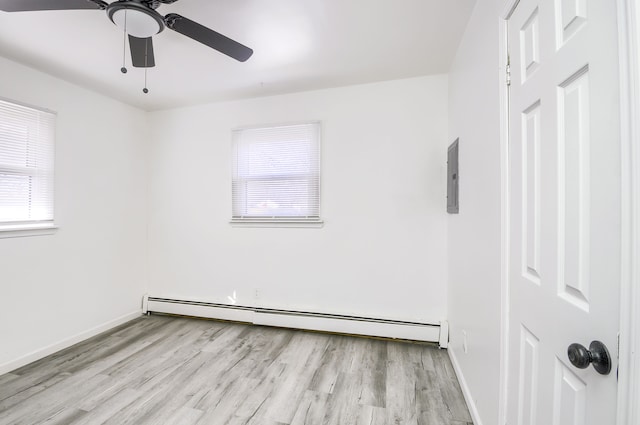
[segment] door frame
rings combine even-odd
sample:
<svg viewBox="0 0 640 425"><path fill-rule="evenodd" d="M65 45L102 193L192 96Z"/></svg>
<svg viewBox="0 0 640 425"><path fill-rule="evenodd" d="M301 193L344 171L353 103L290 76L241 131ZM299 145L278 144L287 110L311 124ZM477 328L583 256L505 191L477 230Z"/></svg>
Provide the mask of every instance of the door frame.
<svg viewBox="0 0 640 425"><path fill-rule="evenodd" d="M620 328L618 352L619 360L618 409L617 425L640 423L640 407L634 402L640 398L640 8L634 0L617 0L618 22L618 37L620 64L620 110L622 174L622 243ZM510 192L509 183L511 175L509 167L509 89L506 83L508 59L508 20L521 0L506 0L498 20L499 30L499 54L498 79L500 99L500 152L501 174L501 325L500 360L499 425L506 425L507 411L509 348L509 266L510 252L509 215Z"/></svg>
<svg viewBox="0 0 640 425"><path fill-rule="evenodd" d="M501 14L498 19L499 31L499 53L498 80L500 100L500 153L501 175L501 306L500 370L499 407L498 417L500 425L505 425L507 420L508 380L509 342L509 319L510 309L509 298L510 294L509 281L510 239L510 179L511 175L509 165L509 88L507 84L508 46L508 21L520 0L506 0Z"/></svg>
<svg viewBox="0 0 640 425"><path fill-rule="evenodd" d="M618 0L620 72L622 158L623 231L621 303L620 310L619 365L618 425L640 423L640 408L636 402L640 397L640 166L640 9L635 0Z"/></svg>

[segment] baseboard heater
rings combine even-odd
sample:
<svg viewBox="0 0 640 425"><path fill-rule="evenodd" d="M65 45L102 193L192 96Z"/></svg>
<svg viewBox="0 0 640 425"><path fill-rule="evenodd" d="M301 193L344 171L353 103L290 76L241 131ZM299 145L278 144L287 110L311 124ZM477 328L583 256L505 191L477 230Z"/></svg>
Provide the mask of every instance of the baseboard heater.
<svg viewBox="0 0 640 425"><path fill-rule="evenodd" d="M143 314L154 312L243 322L261 325L331 332L402 339L432 342L437 342L441 348L446 348L448 341L448 324L445 320L437 323L427 323L333 314L233 305L221 304L197 301L162 298L145 295L143 299Z"/></svg>

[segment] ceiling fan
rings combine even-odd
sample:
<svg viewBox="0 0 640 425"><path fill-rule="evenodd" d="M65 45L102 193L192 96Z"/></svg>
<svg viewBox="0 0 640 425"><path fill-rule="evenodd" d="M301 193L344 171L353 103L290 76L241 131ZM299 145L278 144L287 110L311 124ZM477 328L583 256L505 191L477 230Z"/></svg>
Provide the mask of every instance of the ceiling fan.
<svg viewBox="0 0 640 425"><path fill-rule="evenodd" d="M153 50L152 36L158 34L166 27L193 39L226 55L241 62L246 61L253 53L252 49L221 34L178 14L172 13L163 16L155 10L162 4L171 4L178 0L117 0L111 3L100 0L0 0L0 11L11 12L41 11L48 10L69 10L88 9L105 10L110 20L128 35L133 67L149 68L155 66ZM124 65L121 72L126 72Z"/></svg>

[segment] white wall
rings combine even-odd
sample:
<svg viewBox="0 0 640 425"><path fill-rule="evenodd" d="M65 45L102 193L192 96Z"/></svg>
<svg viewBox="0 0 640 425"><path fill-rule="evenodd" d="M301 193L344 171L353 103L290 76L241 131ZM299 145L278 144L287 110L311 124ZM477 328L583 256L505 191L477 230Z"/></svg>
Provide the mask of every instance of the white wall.
<svg viewBox="0 0 640 425"><path fill-rule="evenodd" d="M146 269L144 253L146 246L146 116L143 112L0 57L0 97L57 111L55 220L60 229L54 235L4 239L0 239L0 374L28 360L48 352L47 347L60 347L94 328L110 324L126 315L140 311L140 298L145 289Z"/></svg>
<svg viewBox="0 0 640 425"><path fill-rule="evenodd" d="M450 332L450 351L457 362L482 424L487 425L497 424L499 403L501 282L500 247L500 114L499 93L499 17L504 2L500 0L478 0L453 64L449 77L449 140L459 137L460 215L451 215L448 220L448 264L449 282L448 289ZM467 331L468 353L463 352L463 331Z"/></svg>
<svg viewBox="0 0 640 425"><path fill-rule="evenodd" d="M425 321L446 318L446 244L445 185L447 126L447 77L442 75L177 109L150 114L150 167L149 246L150 294L155 296L184 297L227 303L234 293L237 304ZM266 228L239 228L230 226L231 200L230 162L231 130L238 126L299 121L322 120L322 217L326 222L322 229Z"/></svg>

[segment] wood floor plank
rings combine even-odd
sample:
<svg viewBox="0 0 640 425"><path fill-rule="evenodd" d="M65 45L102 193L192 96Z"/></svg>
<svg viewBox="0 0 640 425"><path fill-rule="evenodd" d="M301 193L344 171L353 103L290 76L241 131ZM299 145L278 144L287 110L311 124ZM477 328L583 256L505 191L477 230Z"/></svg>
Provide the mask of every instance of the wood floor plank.
<svg viewBox="0 0 640 425"><path fill-rule="evenodd" d="M94 391L110 377L103 375L91 375L89 376L71 376L50 387L51 391L42 391L16 405L4 412L0 416L0 424L5 425L31 425L50 419L66 408L74 407L78 400L81 400L85 394Z"/></svg>
<svg viewBox="0 0 640 425"><path fill-rule="evenodd" d="M79 425L101 424L104 423L112 417L115 412L119 411L135 402L142 394L136 390L126 388L116 393L110 398L105 400L98 405L93 407L90 411L84 411L87 413L74 422L74 424Z"/></svg>
<svg viewBox="0 0 640 425"><path fill-rule="evenodd" d="M304 394L289 425L321 425L323 422L327 408L327 400L330 394L311 390L307 390Z"/></svg>
<svg viewBox="0 0 640 425"><path fill-rule="evenodd" d="M362 391L362 373L351 373L341 372L338 377L333 393L329 395L327 400L328 408L325 409L325 414L322 423L329 425L356 424L361 414L360 395Z"/></svg>
<svg viewBox="0 0 640 425"><path fill-rule="evenodd" d="M198 379L200 370L204 365L215 361L215 357L211 353L199 352L181 363L170 374L163 373L161 379L147 382L144 386L139 388L142 395L137 402L130 405L122 409L109 419L105 424L121 425L130 424L137 424L145 422L157 423L167 416L166 408L176 396L176 389L181 388L192 379Z"/></svg>
<svg viewBox="0 0 640 425"><path fill-rule="evenodd" d="M417 425L416 386L415 366L416 358L412 346L408 344L387 344L387 355L388 359L387 364L386 400L387 423L392 424L413 425Z"/></svg>
<svg viewBox="0 0 640 425"><path fill-rule="evenodd" d="M42 421L37 423L37 425L66 425L72 423L82 418L86 415L86 412L82 410L74 408L63 408L61 409Z"/></svg>
<svg viewBox="0 0 640 425"><path fill-rule="evenodd" d="M256 380L243 378L239 378L230 383L220 397L216 404L204 412L198 423L207 424L218 422L228 424L240 422L244 424L250 419L239 414L239 409L243 402L248 390L255 387L257 383Z"/></svg>
<svg viewBox="0 0 640 425"><path fill-rule="evenodd" d="M14 373L9 372L3 375L0 375L0 387L5 385L20 378L20 376Z"/></svg>
<svg viewBox="0 0 640 425"><path fill-rule="evenodd" d="M388 425L387 420L387 415L386 408L377 407L369 406L361 406L361 413L358 419L357 425Z"/></svg>
<svg viewBox="0 0 640 425"><path fill-rule="evenodd" d="M435 366L435 370L439 377L443 380L449 379L450 380L457 380L452 364L446 350L434 350L432 356Z"/></svg>
<svg viewBox="0 0 640 425"><path fill-rule="evenodd" d="M358 401L361 405L386 408L387 353L387 346L381 341L369 339L361 339L354 346L360 348L350 371L356 373L360 373L362 377L361 389Z"/></svg>
<svg viewBox="0 0 640 425"><path fill-rule="evenodd" d="M274 382L276 390L262 407L263 418L277 422L290 423L304 394L304 389L308 389L315 370L320 366L320 361L327 343L327 338L311 338L304 342L297 343L301 334L296 334L296 338L292 338L292 342L287 346L282 357L278 357L280 361L286 361L287 367L284 374L280 375ZM298 354L292 356L294 352Z"/></svg>
<svg viewBox="0 0 640 425"><path fill-rule="evenodd" d="M186 407L182 407L177 409L174 414L168 417L164 423L166 425L191 425L196 424L204 412L200 410Z"/></svg>
<svg viewBox="0 0 640 425"><path fill-rule="evenodd" d="M294 331L282 330L287 333L293 332L293 337L288 339L288 344L279 344L280 349L278 354L271 350L271 355L275 355L274 359L266 368L265 372L259 381L255 396L249 398L239 406L239 411L244 413L254 410L248 419L249 423L290 423L291 420L304 393L301 389L307 387L310 381L321 357L328 339L325 335L308 333L304 334Z"/></svg>
<svg viewBox="0 0 640 425"><path fill-rule="evenodd" d="M0 425L40 424L187 425L470 425L471 420L446 351L427 344L371 339L213 321L151 315L138 319L0 377Z"/></svg>
<svg viewBox="0 0 640 425"><path fill-rule="evenodd" d="M206 346L202 348L202 351L215 353L226 348L228 345L233 344L240 340L239 335L246 330L244 325L236 324L231 324L224 329L211 340Z"/></svg>
<svg viewBox="0 0 640 425"><path fill-rule="evenodd" d="M434 358L436 366L436 371L439 381L438 387L442 395L443 400L447 408L451 413L451 419L462 422L470 422L472 421L453 368L450 359L444 350L439 350L434 353Z"/></svg>
<svg viewBox="0 0 640 425"><path fill-rule="evenodd" d="M125 337L114 336L113 331L107 331L92 339L86 340L66 349L60 351L42 359L17 369L12 373L20 375L29 374L33 375L41 371L47 374L53 369L63 372L72 372L83 367L98 358L108 356L112 353L116 352L121 348L141 340L140 334L134 333ZM136 324L146 325L148 333L143 335L157 336L154 330L165 324L165 320L150 323L148 324L140 319L136 319L133 324L128 325L136 330ZM95 340L100 340L101 344L95 344Z"/></svg>
<svg viewBox="0 0 640 425"><path fill-rule="evenodd" d="M456 381L450 380L439 387L445 405L450 412L452 419L463 422L471 422L471 418L467 407L458 384Z"/></svg>
<svg viewBox="0 0 640 425"><path fill-rule="evenodd" d="M70 374L59 374L55 369L46 374L38 374L23 376L18 379L14 379L7 382L4 385L0 386L0 401L1 401L14 396L19 393L27 390L31 387L39 386L46 388L55 384Z"/></svg>
<svg viewBox="0 0 640 425"><path fill-rule="evenodd" d="M226 346L220 345L218 351L210 354L216 357L216 361L207 366L206 372L208 376L212 377L212 381L206 386L207 392L197 399L193 407L208 412L217 405L236 380L244 378L256 383L253 388L258 387L261 391L252 391L254 403L261 404L264 400L256 400L255 397L259 397L263 393L260 383L260 379L253 377L257 361L251 357L251 345L241 338L235 340L229 340ZM274 379L278 377L279 373L274 376ZM242 401L246 401L247 397Z"/></svg>
<svg viewBox="0 0 640 425"><path fill-rule="evenodd" d="M348 337L342 336L337 336L328 341L323 353L319 364L313 376L309 386L310 390L327 393L332 393L337 380L340 373L350 368L350 364L347 365L348 359Z"/></svg>
<svg viewBox="0 0 640 425"><path fill-rule="evenodd" d="M36 394L47 389L43 386L31 386L25 388L22 390L0 401L0 411L5 411L14 406L30 398Z"/></svg>

